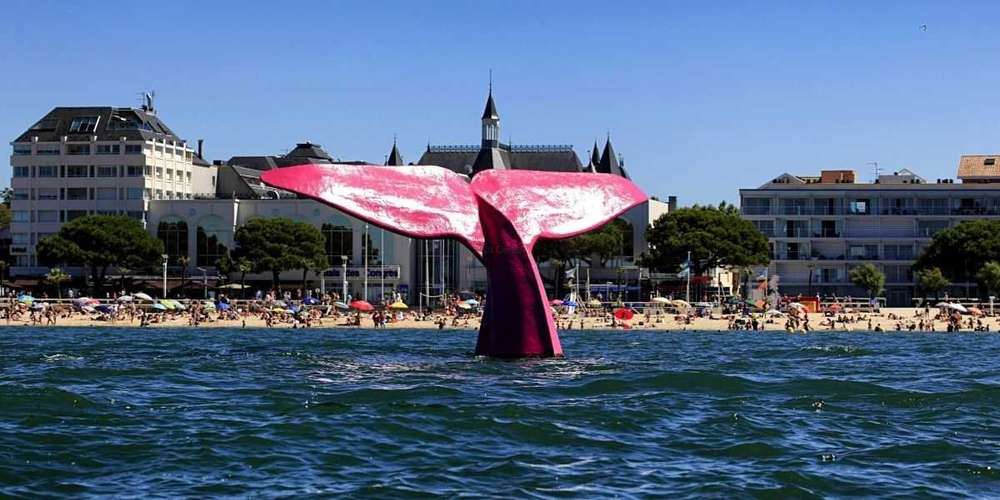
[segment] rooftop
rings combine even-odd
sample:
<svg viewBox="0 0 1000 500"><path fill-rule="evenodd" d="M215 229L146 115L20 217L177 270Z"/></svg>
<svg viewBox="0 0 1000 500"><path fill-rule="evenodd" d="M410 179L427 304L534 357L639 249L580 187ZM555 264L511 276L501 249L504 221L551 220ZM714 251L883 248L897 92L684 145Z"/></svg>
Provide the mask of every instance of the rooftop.
<svg viewBox="0 0 1000 500"><path fill-rule="evenodd" d="M95 135L99 141L117 141L123 137L127 140L158 140L173 141L179 144L184 142L157 117L155 113L144 108L119 108L106 106L104 107L57 107L53 109L17 138L14 142L32 142L36 137L39 142L60 142L64 136L69 141L89 142Z"/></svg>

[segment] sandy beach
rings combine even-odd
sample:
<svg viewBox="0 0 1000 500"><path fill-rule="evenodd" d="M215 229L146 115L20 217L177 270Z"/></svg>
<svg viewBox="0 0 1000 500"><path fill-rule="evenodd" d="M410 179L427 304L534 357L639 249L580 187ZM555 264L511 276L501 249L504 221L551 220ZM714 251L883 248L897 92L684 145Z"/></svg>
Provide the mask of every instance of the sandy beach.
<svg viewBox="0 0 1000 500"><path fill-rule="evenodd" d="M559 331L584 330L698 331L733 331L750 329L734 323L735 316L694 317L687 321L683 317L667 314L637 314L628 322L612 320L610 314L589 317L573 316L559 316L556 321ZM816 313L809 315L809 331L947 331L948 321L942 318L932 318L938 311L931 308L929 319L921 310L910 308L885 308L877 313L842 314L831 317ZM434 315L430 320L421 320L410 318L387 323L385 329L454 329L475 330L479 329L479 318L457 320L441 315ZM139 327L139 319L110 321L97 319L85 314L75 313L68 317L58 317L55 325L34 325L48 327ZM223 319L210 314L209 320L199 322L198 328L267 328L266 320L256 314L248 314L236 319ZM324 317L307 328L374 328L375 324L369 315L362 315L360 326L349 323L355 316ZM1000 327L1000 319L990 316L979 318L963 315L961 330L978 330L997 331ZM757 314L758 331L788 332L785 316L769 317ZM162 316L163 322L148 324L146 328L192 328L189 315L184 314ZM21 320L0 320L0 326L20 327L33 325L26 314ZM269 328L280 329L293 329L293 323L277 321ZM800 325L792 331L801 334L804 330ZM303 324L295 324L294 328L305 328ZM830 318L836 320L831 326ZM747 316L742 321L750 321Z"/></svg>

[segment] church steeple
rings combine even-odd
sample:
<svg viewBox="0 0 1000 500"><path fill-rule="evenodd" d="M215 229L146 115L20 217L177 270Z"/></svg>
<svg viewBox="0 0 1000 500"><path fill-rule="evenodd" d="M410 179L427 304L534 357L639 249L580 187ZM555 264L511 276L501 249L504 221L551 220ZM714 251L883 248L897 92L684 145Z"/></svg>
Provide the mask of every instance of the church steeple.
<svg viewBox="0 0 1000 500"><path fill-rule="evenodd" d="M624 176L620 164L610 140L610 136L609 134L598 166L597 171L601 173L607 173L625 177Z"/></svg>
<svg viewBox="0 0 1000 500"><path fill-rule="evenodd" d="M494 148L499 146L500 134L500 121L492 94L492 82L490 82L489 93L485 108L481 119L482 127L482 148Z"/></svg>
<svg viewBox="0 0 1000 500"><path fill-rule="evenodd" d="M394 140L391 152L388 156L385 165L388 166L403 166L404 164L402 157L398 150L395 135Z"/></svg>

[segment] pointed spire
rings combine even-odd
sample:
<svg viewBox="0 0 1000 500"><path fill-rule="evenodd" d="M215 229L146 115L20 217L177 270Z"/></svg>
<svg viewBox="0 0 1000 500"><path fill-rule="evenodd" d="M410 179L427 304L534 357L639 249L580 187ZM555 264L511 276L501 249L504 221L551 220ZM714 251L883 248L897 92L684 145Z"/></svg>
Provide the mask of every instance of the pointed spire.
<svg viewBox="0 0 1000 500"><path fill-rule="evenodd" d="M595 167L600 164L600 156L598 144L597 140L595 139L592 151L591 160L590 159L591 164Z"/></svg>
<svg viewBox="0 0 1000 500"><path fill-rule="evenodd" d="M608 173L621 176L623 175L620 166L619 161L610 140L610 134L608 134L607 140L598 167L598 172L603 173Z"/></svg>
<svg viewBox="0 0 1000 500"><path fill-rule="evenodd" d="M482 117L483 120L498 120L499 118L496 108L494 100L492 94L492 89L490 84L490 88L485 108Z"/></svg>
<svg viewBox="0 0 1000 500"><path fill-rule="evenodd" d="M392 149L385 163L386 166L401 166L405 165L401 155L398 150L396 137L394 133L394 137Z"/></svg>

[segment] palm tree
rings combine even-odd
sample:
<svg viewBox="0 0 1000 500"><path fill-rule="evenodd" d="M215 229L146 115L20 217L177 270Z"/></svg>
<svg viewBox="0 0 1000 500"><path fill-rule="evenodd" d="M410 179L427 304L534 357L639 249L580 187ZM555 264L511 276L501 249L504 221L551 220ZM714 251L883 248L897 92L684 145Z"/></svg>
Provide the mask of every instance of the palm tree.
<svg viewBox="0 0 1000 500"><path fill-rule="evenodd" d="M240 272L241 276L241 297L244 298L246 297L245 287L245 277L248 272L252 271L252 263L248 259L244 257L240 257L236 262L236 269Z"/></svg>
<svg viewBox="0 0 1000 500"><path fill-rule="evenodd" d="M63 271L59 268L52 268L45 277L45 281L57 287L58 298L61 299L61 285L71 278L70 274Z"/></svg>

